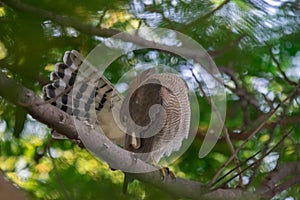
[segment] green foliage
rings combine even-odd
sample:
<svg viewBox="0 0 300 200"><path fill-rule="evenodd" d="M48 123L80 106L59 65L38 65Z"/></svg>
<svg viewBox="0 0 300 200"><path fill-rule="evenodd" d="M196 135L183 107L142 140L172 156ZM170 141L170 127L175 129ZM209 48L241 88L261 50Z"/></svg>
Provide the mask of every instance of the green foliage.
<svg viewBox="0 0 300 200"><path fill-rule="evenodd" d="M277 5L269 5L267 1L241 0L230 1L222 6L223 1L134 1L104 1L100 0L86 1L48 1L27 0L22 2L35 7L51 11L59 15L69 16L83 23L103 28L132 32L140 26L172 28L185 34L200 43L214 58L216 64L222 72L228 85L226 126L230 132L233 145L237 149L246 139L245 135L250 133L263 121L261 117L272 110L291 93L295 86L287 81L280 69L286 74L289 80L297 82L300 77L299 57L300 53L299 1L278 1ZM23 111L0 97L0 168L7 176L32 195L34 199L173 199L173 197L152 186L136 181L129 185L128 194L122 195L123 172L113 171L106 165L70 141L51 141L48 129L25 115ZM40 94L42 86L47 83L49 74L54 68L54 64L61 60L63 53L67 50L76 49L85 55L97 45L103 38L80 32L70 27L62 26L59 22L46 19L28 12L23 12L0 3L0 70L20 83ZM293 129L288 137L269 155L273 162L284 163L299 160L300 154L300 128L299 124L300 100L298 93L277 111L264 128L255 135L237 155L240 162L246 161L243 168L262 157L267 150L275 146L289 130ZM197 91L200 108L199 132L195 140L182 157L169 167L180 177L199 181L208 184L220 168L232 153L224 138L224 134L211 153L203 159L198 159L198 153L209 124L211 107L201 93ZM128 70L140 64L163 64L178 69L187 62L178 56L152 49L142 49L122 56L111 64L105 75L114 83ZM273 163L263 160L257 170L256 175L247 189L254 191L269 171ZM299 187L291 187L273 199L283 199L290 196L295 197L299 194ZM236 166L232 161L220 174L223 175ZM243 173L244 180L249 180L253 174L250 169ZM237 179L234 179L226 187L237 187ZM235 74L231 77L222 68L228 69ZM246 160L257 153L256 157ZM223 183L230 178L226 177Z"/></svg>

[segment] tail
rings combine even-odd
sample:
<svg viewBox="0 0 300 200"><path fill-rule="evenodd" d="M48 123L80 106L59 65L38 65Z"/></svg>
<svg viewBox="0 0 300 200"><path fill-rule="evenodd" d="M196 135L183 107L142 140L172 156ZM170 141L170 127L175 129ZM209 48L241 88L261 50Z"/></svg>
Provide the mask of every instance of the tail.
<svg viewBox="0 0 300 200"><path fill-rule="evenodd" d="M79 67L83 61L83 57L76 51L74 50L70 52L68 50L64 55L63 59L63 63L58 63L55 65L55 69L50 75L50 79L51 83L43 87L43 97L45 101L49 101L53 105L57 107L71 115L73 115L72 102L71 103L72 92L72 88L75 82Z"/></svg>
<svg viewBox="0 0 300 200"><path fill-rule="evenodd" d="M50 80L51 82L43 87L43 97L45 101L48 101L55 106L67 113L81 120L86 120L94 123L99 120L101 120L101 113L105 113L102 116L111 111L113 106L119 105L122 99L120 94L115 90L113 85L103 76L98 76L97 80L91 83L89 80L83 81L85 77L79 77L79 68L84 63L84 59L82 55L76 51L72 50L65 53L63 59L63 63L58 63L55 65L55 69L50 75ZM66 137L52 130L52 137L58 139L65 139ZM76 89L74 89L75 80L81 80L81 82L76 85ZM116 95L112 95L113 90ZM92 117L92 113L96 113Z"/></svg>
<svg viewBox="0 0 300 200"><path fill-rule="evenodd" d="M72 52L67 51L64 55L63 59L63 63L58 63L55 65L55 69L50 75L50 81L52 82L44 86L42 90L44 100L49 102L53 105L57 107L67 113L73 116L72 99L72 88L75 82L79 67L83 63L83 58L78 52L73 50ZM65 135L60 134L53 130L51 131L52 137L56 139L66 139Z"/></svg>

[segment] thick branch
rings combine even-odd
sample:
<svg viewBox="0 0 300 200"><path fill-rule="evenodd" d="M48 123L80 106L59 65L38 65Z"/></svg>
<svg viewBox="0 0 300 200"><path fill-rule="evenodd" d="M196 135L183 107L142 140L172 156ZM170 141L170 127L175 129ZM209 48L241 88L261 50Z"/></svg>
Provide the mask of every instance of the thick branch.
<svg viewBox="0 0 300 200"><path fill-rule="evenodd" d="M264 180L261 185L258 189L257 192L263 197L269 199L281 192L296 184L300 184L300 162L298 161L299 162L287 163L279 165L271 172L264 178ZM280 185L279 184L279 183L284 180L286 181ZM289 177L287 180L285 178Z"/></svg>
<svg viewBox="0 0 300 200"><path fill-rule="evenodd" d="M72 139L77 139L78 135L77 130L89 134L96 135L96 138L89 138L92 142L91 146L86 146L89 150L96 154L101 153L101 159L105 161L110 165L112 161L118 161L118 169L125 170L130 168L147 169L153 168L154 167L138 159L135 159L129 152L122 149L114 144L107 138L103 135L98 133L93 129L74 119L66 113L51 105L44 103L41 98L35 95L32 91L17 84L11 79L7 77L4 73L0 72L0 95L13 103L22 107L31 115L36 119L52 128L58 132L63 134ZM134 177L144 182L147 182L165 190L178 197L186 197L196 199L200 198L201 194L207 193L207 188L198 182L184 179L178 177L175 182L171 178L167 177L163 183L161 180L159 171L155 171L150 173L145 173L133 174Z"/></svg>
<svg viewBox="0 0 300 200"><path fill-rule="evenodd" d="M67 26L71 26L82 32L100 36L103 37L109 37L114 35L120 33L120 31L111 29L102 29L98 28L88 25L82 23L78 20L66 16L62 16L44 9L39 9L35 7L25 4L18 0L2 0L5 4L13 8L40 16L44 18L50 19L62 25Z"/></svg>
<svg viewBox="0 0 300 200"><path fill-rule="evenodd" d="M6 199L19 200L28 199L25 197L29 197L30 196L25 193L20 189L14 186L12 182L8 180L7 179L2 171L0 171L0 199Z"/></svg>
<svg viewBox="0 0 300 200"><path fill-rule="evenodd" d="M43 100L39 97L35 95L32 91L17 84L13 80L8 78L4 73L0 72L0 95L14 104L22 107L34 118L45 124L46 124L50 127L54 127L58 132L63 133L70 139L77 139L78 135L75 128L73 119L66 113L60 110L49 104L44 104ZM70 126L66 126L67 123Z"/></svg>

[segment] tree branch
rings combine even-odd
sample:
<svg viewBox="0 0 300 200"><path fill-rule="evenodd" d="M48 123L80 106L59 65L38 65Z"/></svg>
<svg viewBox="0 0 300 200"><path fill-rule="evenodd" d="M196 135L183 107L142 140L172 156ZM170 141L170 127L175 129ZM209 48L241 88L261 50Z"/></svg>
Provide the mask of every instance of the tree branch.
<svg viewBox="0 0 300 200"><path fill-rule="evenodd" d="M267 199L271 198L277 194L296 184L300 184L300 163L298 160L297 162L287 163L279 165L264 178L264 180L261 185L258 189L257 192L263 197ZM285 181L285 182L279 185L279 182L288 177L290 178Z"/></svg>
<svg viewBox="0 0 300 200"><path fill-rule="evenodd" d="M297 82L295 82L289 79L286 74L283 70L279 62L276 58L272 51L272 47L266 42L265 41L266 47L267 47L270 54L272 60L273 60L277 67L281 75L283 76L284 80L285 80L291 85L292 85L296 86L297 84Z"/></svg>
<svg viewBox="0 0 300 200"><path fill-rule="evenodd" d="M14 184L9 180L7 180L7 179L2 171L0 171L0 199L5 199L22 200L31 197L22 190L14 186Z"/></svg>
<svg viewBox="0 0 300 200"><path fill-rule="evenodd" d="M133 168L144 169L148 170L153 168L153 166L133 157L131 153L117 146L102 134L97 133L95 130L68 115L68 114L49 104L45 104L42 99L34 94L34 92L17 84L11 79L6 76L3 72L0 72L0 95L14 104L23 107L32 117L45 124L57 131L72 139L78 139L78 134L77 129L81 132L85 133L90 137L91 145L85 147L96 154L100 152L102 156L101 159L108 163L110 165L114 161L118 161L118 169L126 171L126 169ZM165 181L161 181L161 173L157 170L150 173L140 173L132 174L133 177L139 180L152 184L157 187L161 188L177 197L185 197L194 199L198 199L202 195L208 192L207 187L198 182L184 179L177 177L175 183L170 177L166 177ZM96 138L90 136L89 134L96 135Z"/></svg>
<svg viewBox="0 0 300 200"><path fill-rule="evenodd" d="M130 168L135 168L140 170L144 169L148 170L153 168L153 166L133 157L131 153L117 146L113 143L105 136L99 133L90 127L75 119L66 113L51 105L44 102L40 97L36 96L34 92L18 84L12 79L8 78L4 73L0 71L0 95L14 104L23 107L32 117L45 124L57 131L72 139L78 139L78 131L85 134L89 141L85 144L87 149L88 149L97 155L97 154L101 153L101 160L106 161L111 167L111 163L118 161L117 169L124 171ZM255 199L255 195L241 190L229 189L220 189L213 191L209 191L208 187L198 182L177 177L175 182L171 177L167 176L164 181L162 181L160 172L158 170L146 173L131 173L131 176L143 182L149 183L179 198L204 199L232 199L232 197L239 199L246 196L250 196Z"/></svg>
<svg viewBox="0 0 300 200"><path fill-rule="evenodd" d="M271 130L273 126L279 124L280 126L284 125L288 126L300 123L300 116L287 116L277 119L279 120L274 121L270 121L265 124L262 129L263 131L263 129L268 131ZM241 132L237 133L234 130L236 129L230 129L228 130L230 138L230 139L234 141L238 141L245 140L250 136L252 132L247 130L241 130ZM208 127L204 127L206 128L200 128L202 129L197 131L196 137L200 140L203 140L205 137L205 133L207 133ZM221 136L218 138L218 142L222 142L226 141L225 136Z"/></svg>
<svg viewBox="0 0 300 200"><path fill-rule="evenodd" d="M259 166L259 165L263 159L275 150L286 138L291 133L293 129L292 128L289 132L284 134L284 135L279 142L275 144L275 146L270 149L260 157L254 162L247 166L241 171L244 172L249 169L253 167ZM236 166L235 168L234 168L221 177L215 182L212 184L214 185L219 182L219 181L223 179L237 168ZM235 174L223 183L222 185L225 185L231 181L239 175L240 174ZM246 162L241 163L241 165L240 166L248 161L258 155L258 153L256 153L248 159L247 160ZM259 152L261 152L260 150Z"/></svg>
<svg viewBox="0 0 300 200"><path fill-rule="evenodd" d="M234 158L237 154L250 140L253 137L265 126L267 122L276 112L280 107L289 100L296 94L297 94L300 87L300 79L297 85L291 93L282 101L271 111L265 116L264 115L264 119L262 122L258 127L254 129L248 137L235 151L227 160L218 171L215 175L213 179L214 181L218 179L216 178L222 173L225 168Z"/></svg>
<svg viewBox="0 0 300 200"><path fill-rule="evenodd" d="M205 20L211 16L216 12L226 5L226 4L230 2L230 0L224 0L220 5L213 9L209 12L203 16L188 24L181 28L181 30L185 30L188 29L193 28L193 27L198 25L198 26Z"/></svg>
<svg viewBox="0 0 300 200"><path fill-rule="evenodd" d="M237 38L232 41L228 44L224 46L223 46L218 49L214 51L208 51L208 52L211 56L215 58L216 57L218 57L228 52L229 52L230 49L234 47L238 44L239 44L241 40L247 36L248 35L245 34L241 35Z"/></svg>
<svg viewBox="0 0 300 200"><path fill-rule="evenodd" d="M52 20L63 26L70 26L74 28L83 33L86 33L92 35L96 35L102 37L110 37L114 36L114 38L124 40L122 41L131 42L138 45L152 49L155 49L166 52L183 56L187 58L194 59L196 62L201 63L203 59L209 55L206 52L187 48L183 47L171 46L164 45L147 40L143 38L113 29L105 29L97 27L82 23L76 19L66 16L59 15L50 11L38 8L25 4L18 0L2 0L5 4L15 9L26 12L31 13L40 17Z"/></svg>

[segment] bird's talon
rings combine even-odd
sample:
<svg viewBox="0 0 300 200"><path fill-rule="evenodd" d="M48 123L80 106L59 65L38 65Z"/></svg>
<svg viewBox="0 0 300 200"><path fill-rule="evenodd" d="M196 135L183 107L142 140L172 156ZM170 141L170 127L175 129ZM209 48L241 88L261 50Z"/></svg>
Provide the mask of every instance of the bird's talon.
<svg viewBox="0 0 300 200"><path fill-rule="evenodd" d="M165 171L168 176L170 175L170 169L168 167L164 167Z"/></svg>
<svg viewBox="0 0 300 200"><path fill-rule="evenodd" d="M173 183L177 182L176 181L176 177L173 171L169 170L169 175L171 178Z"/></svg>
<svg viewBox="0 0 300 200"><path fill-rule="evenodd" d="M164 181L166 176L166 171L164 167L162 167L158 170L160 170L160 177L162 181Z"/></svg>
<svg viewBox="0 0 300 200"><path fill-rule="evenodd" d="M167 167L161 167L160 169L161 179L162 181L166 180L166 177L169 176L172 180L172 182L175 182L176 181L176 177L173 171L172 171Z"/></svg>

